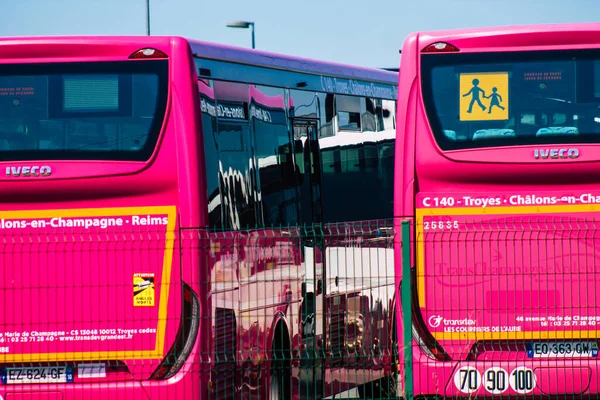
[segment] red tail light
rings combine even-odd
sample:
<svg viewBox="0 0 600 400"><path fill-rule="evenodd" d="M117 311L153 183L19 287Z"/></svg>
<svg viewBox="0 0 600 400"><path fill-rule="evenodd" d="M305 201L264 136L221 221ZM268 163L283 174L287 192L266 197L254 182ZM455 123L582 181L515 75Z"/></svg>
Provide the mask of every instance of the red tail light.
<svg viewBox="0 0 600 400"><path fill-rule="evenodd" d="M131 59L145 59L154 58L152 59L161 58L168 58L168 56L163 52L159 50L151 48L145 48L139 50L135 52L128 57Z"/></svg>
<svg viewBox="0 0 600 400"><path fill-rule="evenodd" d="M175 375L183 366L190 355L197 337L199 329L199 320L200 316L199 303L196 295L187 284L183 283L183 302L182 315L178 332L174 343L166 356L150 378L156 380L167 379Z"/></svg>
<svg viewBox="0 0 600 400"><path fill-rule="evenodd" d="M422 50L423 53L438 53L457 52L460 50L459 49L453 45L443 42L439 42L431 44Z"/></svg>
<svg viewBox="0 0 600 400"><path fill-rule="evenodd" d="M432 335L427 328L418 307L418 296L416 291L412 291L412 328L411 326L413 340L416 341L422 352L431 359L439 361L451 361L450 357L443 348ZM416 275L413 270L411 274L410 281L412 286L416 288ZM401 292L402 281L399 287L399 292Z"/></svg>

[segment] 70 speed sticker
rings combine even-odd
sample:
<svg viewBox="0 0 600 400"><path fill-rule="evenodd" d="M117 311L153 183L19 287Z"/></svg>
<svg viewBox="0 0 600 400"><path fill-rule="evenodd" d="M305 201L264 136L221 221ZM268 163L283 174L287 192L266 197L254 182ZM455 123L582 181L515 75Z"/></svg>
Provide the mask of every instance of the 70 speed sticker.
<svg viewBox="0 0 600 400"><path fill-rule="evenodd" d="M489 368L481 375L475 367L469 366L465 366L457 370L454 376L454 383L457 389L463 393L468 394L472 394L479 390L482 385L488 393L494 394L503 394L510 386L516 393L523 394L530 393L536 386L537 380L533 370L523 366L513 369L510 374L504 369L500 367L493 367Z"/></svg>

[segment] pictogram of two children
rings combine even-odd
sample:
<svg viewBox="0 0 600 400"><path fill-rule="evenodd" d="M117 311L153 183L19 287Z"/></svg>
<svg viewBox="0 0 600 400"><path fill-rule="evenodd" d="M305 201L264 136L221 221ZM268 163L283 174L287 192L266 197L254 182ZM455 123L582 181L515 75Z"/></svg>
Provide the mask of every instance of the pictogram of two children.
<svg viewBox="0 0 600 400"><path fill-rule="evenodd" d="M497 93L497 88L495 87L492 88L492 93L488 96L485 95L485 91L478 86L480 82L477 78L472 80L473 87L465 94L463 94L463 97L467 97L471 94L472 96L467 113L471 113L473 105L476 103L481 107L482 111L486 111L486 107L482 103L480 99L480 95L486 99L491 99L488 111L488 115L492 112L492 108L495 106L505 111L505 107L501 106L502 99L501 95Z"/></svg>

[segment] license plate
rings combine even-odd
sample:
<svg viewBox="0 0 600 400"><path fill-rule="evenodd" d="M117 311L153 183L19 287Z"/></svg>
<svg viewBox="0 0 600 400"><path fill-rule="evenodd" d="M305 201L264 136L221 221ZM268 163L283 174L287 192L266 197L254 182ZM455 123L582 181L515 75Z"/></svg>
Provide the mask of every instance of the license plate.
<svg viewBox="0 0 600 400"><path fill-rule="evenodd" d="M579 341L575 342L531 342L526 344L527 354L529 358L575 358L598 357L598 346L597 342L587 341Z"/></svg>
<svg viewBox="0 0 600 400"><path fill-rule="evenodd" d="M28 367L2 368L0 373L2 384L20 384L43 383L64 383L73 382L73 376L72 367L64 366L58 366L48 367Z"/></svg>

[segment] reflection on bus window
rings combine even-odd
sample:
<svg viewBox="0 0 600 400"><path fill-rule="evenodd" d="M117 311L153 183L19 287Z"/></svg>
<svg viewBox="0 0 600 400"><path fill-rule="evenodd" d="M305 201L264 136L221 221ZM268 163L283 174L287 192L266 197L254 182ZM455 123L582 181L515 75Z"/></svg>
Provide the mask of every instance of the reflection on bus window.
<svg viewBox="0 0 600 400"><path fill-rule="evenodd" d="M323 210L325 222L337 222L359 220L369 220L391 218L392 212L394 142L395 134L394 130L378 132L340 132L334 137L320 139L322 170ZM355 189L361 187L360 191Z"/></svg>
<svg viewBox="0 0 600 400"><path fill-rule="evenodd" d="M338 129L340 130L361 131L361 97L348 96L340 95L336 95L336 112L338 124Z"/></svg>
<svg viewBox="0 0 600 400"><path fill-rule="evenodd" d="M340 95L220 81L199 82L203 121L207 168L207 182L209 201L209 222L211 227L222 229L256 228L294 225L300 221L302 197L311 193L313 183L323 208L323 222L340 222L391 218L392 206L395 102L367 97ZM317 142L311 142L315 153L306 149L308 127L318 138L319 164L305 160L317 153ZM319 183L306 181L308 176L321 179Z"/></svg>
<svg viewBox="0 0 600 400"><path fill-rule="evenodd" d="M334 98L333 94L327 94L318 92L297 90L289 90L290 104L290 108L293 104L293 112L289 117L297 118L319 119L318 131L319 137L324 137L333 136Z"/></svg>
<svg viewBox="0 0 600 400"><path fill-rule="evenodd" d="M250 86L250 119L255 141L255 157L258 174L257 178L262 208L263 225L268 226L283 226L296 224L298 220L296 204L295 179L294 165L292 153L291 134L288 124L283 89L261 86Z"/></svg>
<svg viewBox="0 0 600 400"><path fill-rule="evenodd" d="M214 81L214 90L216 101L217 124L218 130L217 143L219 158L219 185L221 194L222 222L219 227L227 230L248 227L253 227L257 226L256 194L254 190L254 180L251 166L253 162L252 145L250 137L250 128L248 124L248 85L230 82Z"/></svg>

